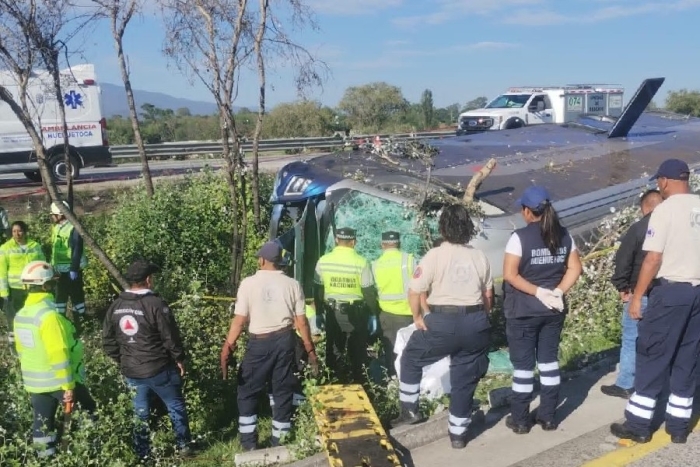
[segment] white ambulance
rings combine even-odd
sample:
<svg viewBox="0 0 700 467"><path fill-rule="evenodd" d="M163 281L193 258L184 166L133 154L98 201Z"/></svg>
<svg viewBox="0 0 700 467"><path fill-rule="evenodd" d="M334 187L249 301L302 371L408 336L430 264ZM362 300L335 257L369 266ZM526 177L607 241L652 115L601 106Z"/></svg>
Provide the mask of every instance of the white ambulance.
<svg viewBox="0 0 700 467"><path fill-rule="evenodd" d="M540 86L523 86L513 87L495 98L483 108L464 112L459 115L456 132L457 136L472 132L481 132L491 130L505 130L540 124L563 124L577 119L584 115L592 115L615 118L619 117L623 109L623 87L615 85L575 84L571 85L550 87Z"/></svg>
<svg viewBox="0 0 700 467"><path fill-rule="evenodd" d="M84 167L110 165L112 161L107 135L106 121L101 108L101 94L93 64L81 64L61 71L61 87L62 99L65 106L72 174L74 179L78 178L80 169ZM59 181L66 180L67 167L64 161L64 149L63 126L52 76L45 70L36 70L30 79L27 89L27 101L36 128L40 129L53 176ZM0 173L23 172L31 181L41 181L31 138L8 104L0 101ZM19 104L19 88L16 75L3 69L0 73L0 84L8 90Z"/></svg>

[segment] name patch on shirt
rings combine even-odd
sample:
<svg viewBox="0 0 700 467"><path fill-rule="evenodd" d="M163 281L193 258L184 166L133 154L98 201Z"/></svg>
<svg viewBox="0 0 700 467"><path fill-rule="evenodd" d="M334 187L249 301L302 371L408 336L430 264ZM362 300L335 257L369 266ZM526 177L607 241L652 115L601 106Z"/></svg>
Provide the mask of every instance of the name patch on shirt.
<svg viewBox="0 0 700 467"><path fill-rule="evenodd" d="M330 280L331 287L340 288L357 288L357 282L356 278L348 277L334 277L332 276Z"/></svg>
<svg viewBox="0 0 700 467"><path fill-rule="evenodd" d="M564 263L566 259L567 247L561 247L557 249L556 255L552 255L550 250L546 248L531 249L531 258L530 263L531 265L554 264Z"/></svg>

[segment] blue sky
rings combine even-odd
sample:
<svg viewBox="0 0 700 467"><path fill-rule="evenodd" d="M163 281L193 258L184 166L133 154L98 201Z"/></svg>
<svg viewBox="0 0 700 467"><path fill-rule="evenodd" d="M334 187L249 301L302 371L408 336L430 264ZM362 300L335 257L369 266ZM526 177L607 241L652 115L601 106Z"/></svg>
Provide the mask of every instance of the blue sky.
<svg viewBox="0 0 700 467"><path fill-rule="evenodd" d="M295 37L329 65L330 73L322 89L310 90L308 96L331 106L337 105L347 87L375 81L384 81L400 87L408 101L418 101L424 88L432 89L436 107L465 102L480 95L493 97L513 85L554 85L585 82L620 84L626 88L625 96L628 100L644 78L664 76L666 81L654 100L661 105L669 90L700 88L696 33L697 20L700 16L700 0L458 0L305 0L315 9L320 30L297 33ZM161 53L164 32L158 17L144 16L134 20L126 31L125 46L130 62L134 88L201 100L212 101L204 85L191 84ZM100 81L121 83L108 24L103 23L80 45L85 59L96 64ZM297 99L290 69L272 69L267 94L268 106ZM257 101L255 73L242 75L236 105L254 107Z"/></svg>

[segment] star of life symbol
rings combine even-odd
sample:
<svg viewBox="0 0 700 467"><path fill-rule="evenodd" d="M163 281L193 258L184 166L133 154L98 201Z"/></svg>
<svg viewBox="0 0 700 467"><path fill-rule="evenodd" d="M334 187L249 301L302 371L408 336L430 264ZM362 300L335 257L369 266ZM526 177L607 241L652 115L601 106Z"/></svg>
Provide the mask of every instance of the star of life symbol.
<svg viewBox="0 0 700 467"><path fill-rule="evenodd" d="M64 94L64 99L65 105L70 107L74 110L78 108L83 106L82 95L74 90L72 90L68 93Z"/></svg>
<svg viewBox="0 0 700 467"><path fill-rule="evenodd" d="M138 331L139 327L138 323L134 317L130 315L126 315L121 318L119 322L119 326L122 332L128 336L134 336Z"/></svg>

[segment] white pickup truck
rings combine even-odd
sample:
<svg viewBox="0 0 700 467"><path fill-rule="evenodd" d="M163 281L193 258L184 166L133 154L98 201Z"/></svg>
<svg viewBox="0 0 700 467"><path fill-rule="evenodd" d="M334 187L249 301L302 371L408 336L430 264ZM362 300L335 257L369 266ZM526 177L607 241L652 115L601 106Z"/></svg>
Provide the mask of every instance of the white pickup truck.
<svg viewBox="0 0 700 467"><path fill-rule="evenodd" d="M457 136L467 133L518 128L528 125L551 123L562 124L576 119L583 115L591 115L619 117L623 109L623 88L618 86L581 84L555 87L514 87L494 99L483 108L464 112L459 115L456 132Z"/></svg>

